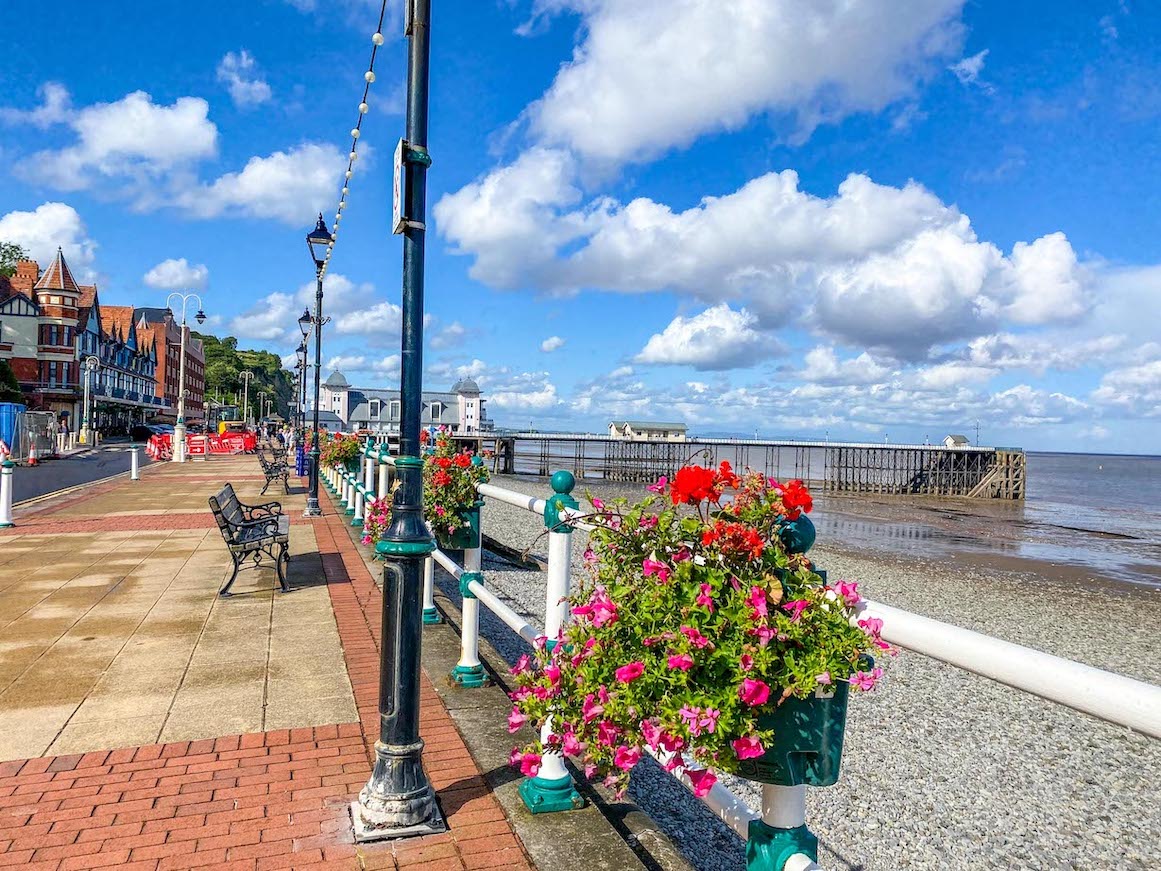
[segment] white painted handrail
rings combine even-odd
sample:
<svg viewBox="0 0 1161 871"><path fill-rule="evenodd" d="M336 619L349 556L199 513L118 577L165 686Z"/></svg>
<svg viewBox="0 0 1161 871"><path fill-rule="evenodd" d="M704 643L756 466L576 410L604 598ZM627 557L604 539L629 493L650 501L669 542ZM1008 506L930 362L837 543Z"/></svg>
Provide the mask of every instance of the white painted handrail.
<svg viewBox="0 0 1161 871"><path fill-rule="evenodd" d="M543 637L541 633L480 582L472 580L468 584L468 589L505 624L529 643L535 643L537 639Z"/></svg>
<svg viewBox="0 0 1161 871"><path fill-rule="evenodd" d="M1161 687L1126 677L872 601L863 601L856 619L877 618L883 620L882 637L888 642L931 657L1034 695L1157 738L1161 738Z"/></svg>
<svg viewBox="0 0 1161 871"><path fill-rule="evenodd" d="M524 509L534 514L543 515L546 504L546 500L535 497L489 484L479 484L476 491L484 496L493 498L500 502Z"/></svg>

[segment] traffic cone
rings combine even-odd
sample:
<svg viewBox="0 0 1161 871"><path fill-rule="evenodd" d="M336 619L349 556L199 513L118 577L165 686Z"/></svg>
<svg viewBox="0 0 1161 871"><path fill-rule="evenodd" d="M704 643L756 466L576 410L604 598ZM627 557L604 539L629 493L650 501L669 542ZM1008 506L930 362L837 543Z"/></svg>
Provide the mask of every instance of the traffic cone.
<svg viewBox="0 0 1161 871"><path fill-rule="evenodd" d="M28 466L38 466L38 460L35 445L34 443L30 445L28 459Z"/></svg>

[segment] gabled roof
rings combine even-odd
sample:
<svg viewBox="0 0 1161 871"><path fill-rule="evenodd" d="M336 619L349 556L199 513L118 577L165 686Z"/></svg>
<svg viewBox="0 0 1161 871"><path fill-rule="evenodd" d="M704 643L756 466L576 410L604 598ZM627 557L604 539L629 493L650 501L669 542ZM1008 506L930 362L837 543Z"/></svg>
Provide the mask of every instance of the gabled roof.
<svg viewBox="0 0 1161 871"><path fill-rule="evenodd" d="M96 285L79 285L80 294L80 298L78 302L78 306L93 306L97 301L97 289Z"/></svg>
<svg viewBox="0 0 1161 871"><path fill-rule="evenodd" d="M101 326L104 333L122 343L135 346L136 342L136 336L133 306L102 306L100 310Z"/></svg>
<svg viewBox="0 0 1161 871"><path fill-rule="evenodd" d="M80 294L81 290L74 278L63 256L62 250L58 246L58 251L51 265L41 276L33 289L40 291L47 290L56 290Z"/></svg>

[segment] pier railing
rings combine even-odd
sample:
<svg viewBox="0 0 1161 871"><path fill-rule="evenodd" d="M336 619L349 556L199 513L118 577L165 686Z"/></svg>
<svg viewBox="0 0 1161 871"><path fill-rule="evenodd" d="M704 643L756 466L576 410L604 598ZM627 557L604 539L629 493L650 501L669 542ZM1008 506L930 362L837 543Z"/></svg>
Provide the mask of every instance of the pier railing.
<svg viewBox="0 0 1161 871"><path fill-rule="evenodd" d="M1101 719L1161 740L1161 687L1153 685L866 599L853 619L882 619L881 637L890 643ZM438 548L426 562L423 594L424 622L440 620L434 599L434 571L436 563L457 581L462 597L460 659L450 677L463 688L481 687L488 681L479 654L479 610L482 605L521 638L533 645L555 637L570 615L568 603L573 567L572 533L592 529L569 495L576 481L569 472L552 476L554 492L542 499L491 484L477 486L485 508L489 499L544 517L548 539L548 567L545 576L544 618L541 626L533 625L486 585L480 546L465 549L462 566ZM806 825L805 786L762 785L762 809L758 813L718 782L700 801L744 839L750 838L752 824L759 821L774 829L793 829ZM361 525L367 500L386 497L392 485L394 460L385 445L367 444L357 472L339 468L324 469L324 480L352 515L352 525ZM521 785L521 794L532 813L545 812L544 805L575 792L563 756L547 753L538 774ZM806 871L819 868L813 857L797 852L772 871ZM692 791L688 777L674 773L675 777ZM699 766L690 758L684 764L695 771Z"/></svg>

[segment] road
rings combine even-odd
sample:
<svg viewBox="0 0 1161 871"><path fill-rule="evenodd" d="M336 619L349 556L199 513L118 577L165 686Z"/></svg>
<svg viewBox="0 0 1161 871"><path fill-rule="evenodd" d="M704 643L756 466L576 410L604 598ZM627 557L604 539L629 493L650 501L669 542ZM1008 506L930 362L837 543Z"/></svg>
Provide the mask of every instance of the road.
<svg viewBox="0 0 1161 871"><path fill-rule="evenodd" d="M97 480L128 471L130 467L129 444L111 444L68 458L48 460L35 467L18 466L14 469L13 484L13 502L17 503L62 489ZM151 461L141 450L140 460L142 468Z"/></svg>

